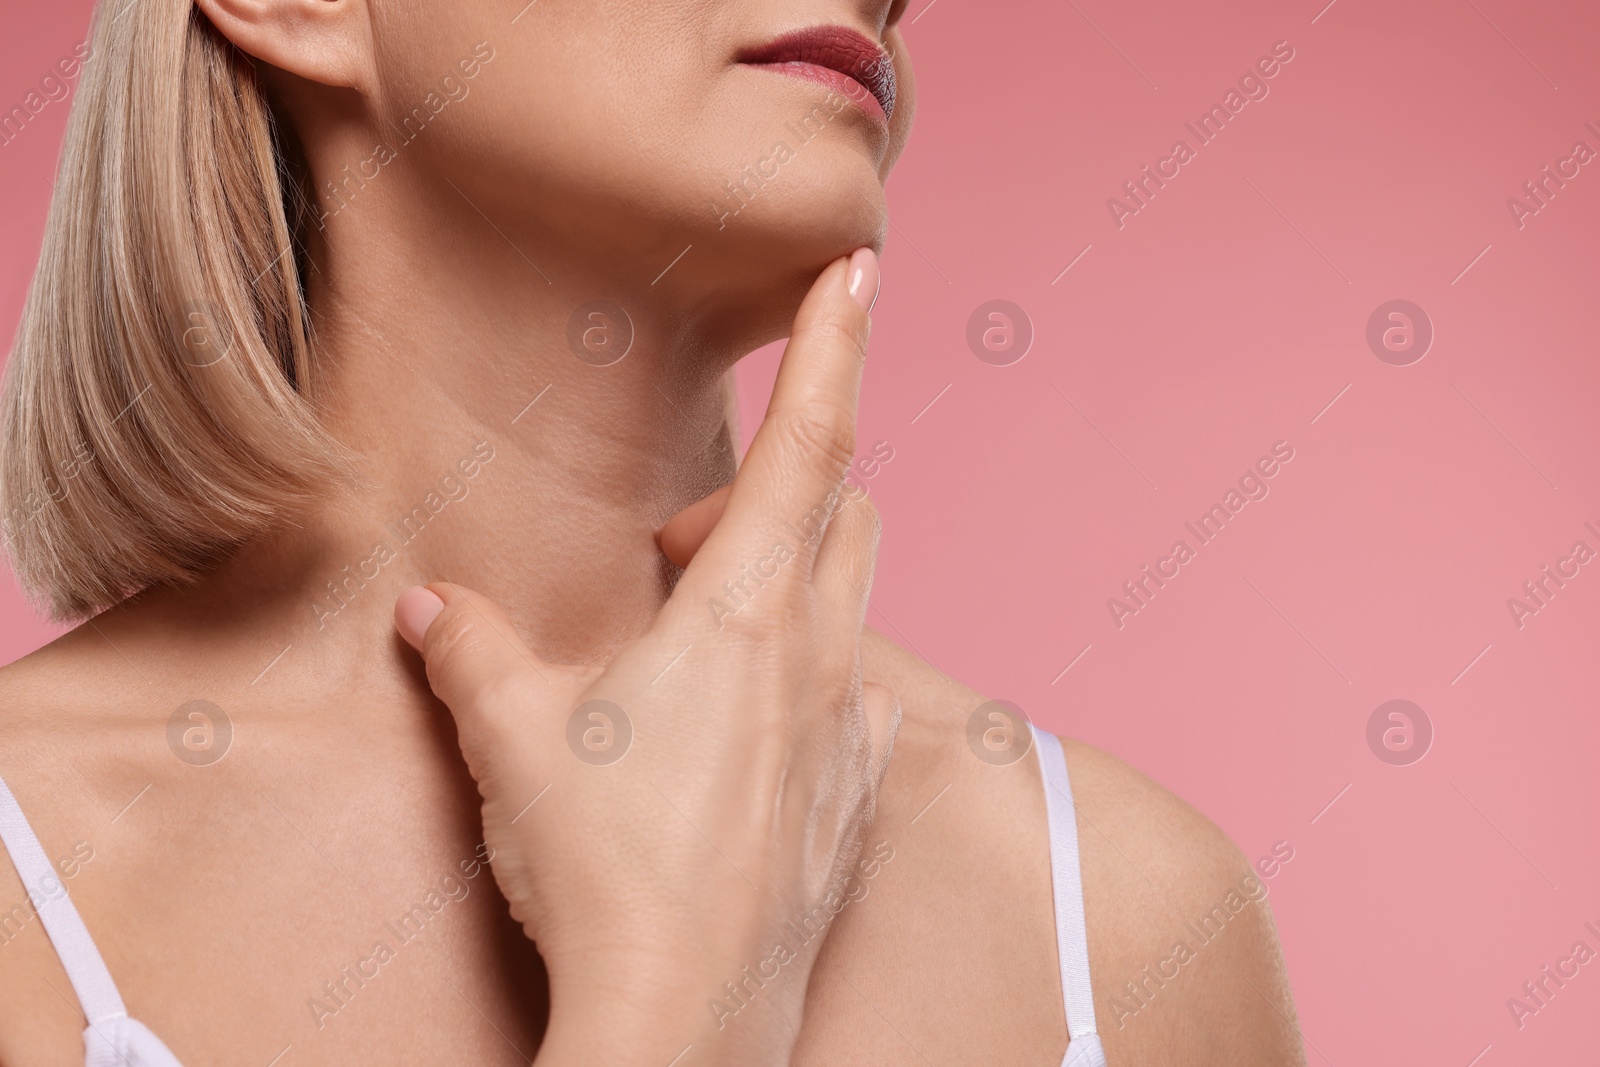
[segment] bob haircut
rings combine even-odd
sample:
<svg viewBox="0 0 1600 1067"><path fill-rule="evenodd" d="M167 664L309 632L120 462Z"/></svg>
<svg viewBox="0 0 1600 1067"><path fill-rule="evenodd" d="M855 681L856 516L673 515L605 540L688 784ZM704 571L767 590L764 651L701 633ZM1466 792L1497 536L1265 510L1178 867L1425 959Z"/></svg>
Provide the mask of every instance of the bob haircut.
<svg viewBox="0 0 1600 1067"><path fill-rule="evenodd" d="M9 362L0 435L0 523L22 588L58 621L84 618L152 584L189 582L237 547L351 473L350 456L326 432L311 400L311 332L300 278L306 262L304 168L285 147L251 61L220 35L190 0L117 0L98 9L68 130L38 266Z"/></svg>

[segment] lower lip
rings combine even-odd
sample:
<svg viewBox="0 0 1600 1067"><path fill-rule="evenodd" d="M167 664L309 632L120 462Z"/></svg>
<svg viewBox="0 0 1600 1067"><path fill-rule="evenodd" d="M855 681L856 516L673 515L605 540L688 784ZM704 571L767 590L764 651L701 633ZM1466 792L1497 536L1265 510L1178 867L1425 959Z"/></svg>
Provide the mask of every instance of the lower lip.
<svg viewBox="0 0 1600 1067"><path fill-rule="evenodd" d="M758 63L746 64L754 68L808 80L824 85L849 100L862 110L882 123L887 124L887 115L876 97L858 81L836 70L804 61L790 61L777 63Z"/></svg>

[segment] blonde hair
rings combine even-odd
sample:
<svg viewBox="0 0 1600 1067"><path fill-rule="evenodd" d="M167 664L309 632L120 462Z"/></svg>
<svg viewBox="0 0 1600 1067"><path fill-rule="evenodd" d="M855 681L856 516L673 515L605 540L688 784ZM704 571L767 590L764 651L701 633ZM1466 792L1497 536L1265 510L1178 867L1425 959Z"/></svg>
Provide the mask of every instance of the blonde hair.
<svg viewBox="0 0 1600 1067"><path fill-rule="evenodd" d="M98 10L69 126L38 267L6 373L0 464L4 535L20 583L56 619L82 618L152 584L190 581L236 546L303 504L346 468L346 454L328 437L307 395L312 375L310 334L300 278L305 211L298 170L290 166L253 66L186 0L118 0Z"/></svg>

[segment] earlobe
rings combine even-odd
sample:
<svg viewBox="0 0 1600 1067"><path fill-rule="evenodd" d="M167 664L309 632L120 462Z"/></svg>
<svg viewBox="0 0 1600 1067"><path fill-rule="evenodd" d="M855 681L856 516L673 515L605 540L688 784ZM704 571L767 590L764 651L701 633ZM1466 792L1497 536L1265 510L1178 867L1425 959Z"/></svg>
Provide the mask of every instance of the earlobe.
<svg viewBox="0 0 1600 1067"><path fill-rule="evenodd" d="M198 9L226 39L250 57L306 80L332 86L367 90L371 61L371 42L365 0L195 0Z"/></svg>

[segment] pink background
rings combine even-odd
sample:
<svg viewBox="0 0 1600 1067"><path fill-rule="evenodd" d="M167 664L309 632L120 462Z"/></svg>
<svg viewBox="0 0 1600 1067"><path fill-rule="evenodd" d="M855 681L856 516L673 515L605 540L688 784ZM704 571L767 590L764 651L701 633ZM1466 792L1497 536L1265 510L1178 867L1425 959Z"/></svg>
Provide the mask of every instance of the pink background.
<svg viewBox="0 0 1600 1067"><path fill-rule="evenodd" d="M1593 712L1600 673L1600 563L1587 566L1519 630L1506 602L1581 539L1600 551L1600 471L1597 467L1600 160L1589 164L1519 229L1505 202L1582 140L1600 152L1599 6L1498 0L1149 3L912 1L904 31L919 71L919 125L890 190L894 218L862 415L863 455L885 440L895 457L866 480L887 522L871 623L970 685L1021 704L1037 722L1116 752L1208 813L1254 858L1286 839L1296 856L1270 883L1312 1064L1552 1065L1592 1060L1600 963L1589 964L1519 1030L1505 1001L1600 926L1600 731ZM0 157L0 331L11 336L35 258L66 106L52 103ZM1269 486L1119 630L1105 603L1176 540L1280 439L1296 451ZM1296 53L1231 123L1119 230L1106 202L1177 139L1280 39ZM0 104L9 109L83 36L89 3L76 0L11 13L0 49ZM1396 297L1420 304L1436 330L1431 350L1409 367L1380 362L1365 340L1369 315ZM1030 351L1009 367L980 362L965 341L968 316L997 297L1021 305L1036 331ZM1400 767L1378 760L1365 736L1373 709L1396 697L1419 704L1436 732L1425 759ZM19 656L51 636L7 588L0 660ZM745 364L746 422L758 421L776 351Z"/></svg>

